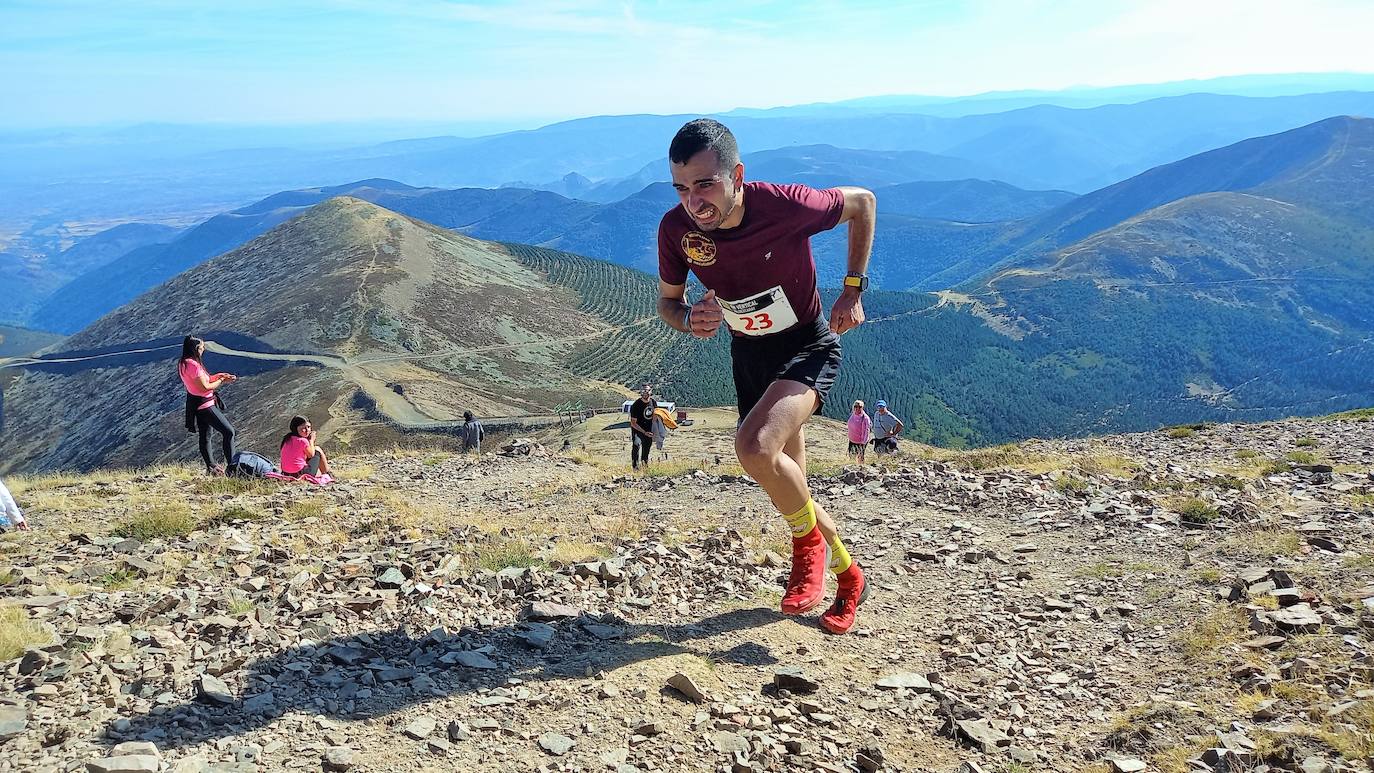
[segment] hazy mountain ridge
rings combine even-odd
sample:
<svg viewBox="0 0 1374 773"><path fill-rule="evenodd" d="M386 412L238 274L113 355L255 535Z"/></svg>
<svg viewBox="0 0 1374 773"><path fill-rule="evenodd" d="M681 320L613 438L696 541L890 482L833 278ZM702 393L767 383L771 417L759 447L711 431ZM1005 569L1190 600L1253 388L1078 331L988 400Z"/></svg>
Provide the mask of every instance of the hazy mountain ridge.
<svg viewBox="0 0 1374 773"><path fill-rule="evenodd" d="M873 322L844 337L848 363L828 411L839 416L850 397L886 398L919 438L957 446L1049 434L1078 435L1193 421L1327 412L1374 402L1367 375L1374 353L1374 284L1366 280L1374 263L1374 236L1360 209L1371 188L1374 120L1336 117L1283 134L1255 139L1171 164L1019 223L941 224L974 241L971 262L1018 243L1022 250L982 280L930 295L872 292L864 299ZM570 347L572 368L585 375L630 383L642 373L671 382L678 398L703 404L729 403L733 398L716 349L678 349L662 326L654 336ZM472 232L494 223L520 223L537 237L548 236L547 222L577 226L617 210L544 192L374 190L366 194L392 204L416 208ZM592 274L596 282L616 275L620 293L652 320L653 277L605 267ZM607 286L590 283L564 274L561 306L606 315ZM908 246L903 263L874 265L878 271L928 271L928 256L953 259L967 244ZM660 186L645 191L633 213L654 224L672 192ZM899 215L882 214L878 238L890 240L902 232ZM528 387L524 377L510 370L488 396ZM422 336L399 349L430 352L439 344ZM267 335L260 319L247 331L281 347L291 342ZM527 256L520 259L549 280L558 272ZM429 225L412 224L441 240L463 238ZM520 213L548 206L552 216L529 222ZM818 252L835 248L842 232L818 239ZM93 328L100 335L133 325L118 321ZM349 307L342 298L321 298L325 308ZM562 270L595 262L565 257ZM1107 226L1075 240L1077 232L1097 224ZM1182 196L1161 204L1159 190ZM393 334L416 325L383 326ZM461 301L446 308L461 316Z"/></svg>
<svg viewBox="0 0 1374 773"><path fill-rule="evenodd" d="M181 335L203 334L232 350L207 354L210 368L248 376L225 390L231 417L243 432L240 445L261 451L292 413L309 413L322 426L345 430L373 425L439 432L468 408L490 418L550 414L558 404L572 400L619 405L622 382L671 378L683 369L713 361L723 374L724 341L694 342L656 323L656 279L620 266L534 247L482 242L350 197L334 196L238 248L192 268L96 321L63 343L64 356L162 346L164 351L25 369L5 388L0 446L11 463L41 470L185 457L186 443L168 445L166 439L180 437L181 391L172 364ZM97 413L81 409L94 399L105 407ZM52 416L68 416L66 425L52 423ZM112 379L92 378L101 371L117 375Z"/></svg>
<svg viewBox="0 0 1374 773"><path fill-rule="evenodd" d="M225 209L270 193L335 180L383 177L438 187L497 186L519 180L550 181L575 173L597 182L623 178L662 157L669 137L690 115L664 116L600 116L557 123L535 129L476 137L436 136L372 144L337 144L338 131L320 130L320 143L312 147L298 136L280 145L268 140L247 151L225 146L226 130L209 128L206 141L194 139L195 127L129 127L90 139L76 132L68 141L49 142L29 132L5 135L26 164L0 171L0 196L13 202L11 215L26 223L44 212L61 211L69 219L147 219L172 211ZM1052 105L1052 96L1011 110L947 117L840 107L823 115L724 116L739 134L742 148L758 150L820 144L960 156L954 149L964 145L976 153L966 160L1001 170L996 177L1021 187L1086 191L1114 182L1154 166L1255 135L1281 131L1335 114L1372 114L1370 93L1330 92L1331 86L1360 87L1358 81L1312 83L1324 93L1262 97L1185 93L1171 87L1112 97L1123 102L1078 109ZM620 190L615 200L642 186Z"/></svg>
<svg viewBox="0 0 1374 773"><path fill-rule="evenodd" d="M396 181L372 179L343 185L281 192L237 210L217 216L185 232L171 243L141 247L54 290L30 318L33 325L70 334L148 288L221 252L230 250L333 195L352 195L419 219L483 239L533 244L602 259L653 273L657 265L656 227L663 214L677 204L677 196L668 183L655 183L615 203L601 204L564 197L551 192L516 188L419 189ZM966 180L878 187L883 219L875 249L874 277L890 288L919 286L928 274L943 269L946 262L1002 232L989 228L974 228L905 214L927 212L960 220L974 220L1041 210L1073 196L1065 192L1025 191L1006 184ZM818 241L818 261L824 282L837 283L844 272L846 245L829 236ZM903 259L914 250L919 251L919 260Z"/></svg>

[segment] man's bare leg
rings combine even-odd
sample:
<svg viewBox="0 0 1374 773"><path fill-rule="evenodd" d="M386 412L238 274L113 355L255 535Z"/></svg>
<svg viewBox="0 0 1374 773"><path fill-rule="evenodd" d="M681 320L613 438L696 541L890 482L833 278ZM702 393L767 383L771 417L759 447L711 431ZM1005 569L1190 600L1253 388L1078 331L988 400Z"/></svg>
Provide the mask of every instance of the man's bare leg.
<svg viewBox="0 0 1374 773"><path fill-rule="evenodd" d="M797 431L793 438L784 445L783 451L787 456L791 457L800 469L804 480L806 475L805 423ZM838 534L837 528L830 516L823 509L819 503L815 503L814 507L818 526L828 543L835 540Z"/></svg>
<svg viewBox="0 0 1374 773"><path fill-rule="evenodd" d="M814 390L799 382L780 380L770 385L759 402L741 424L736 439L736 450L742 467L756 479L791 526L793 537L793 566L781 607L784 613L799 614L814 608L824 598L826 561L839 580L839 591L835 604L820 617L822 626L835 633L847 632L853 623L855 611L866 589L862 571L851 559L830 518L811 498L805 475L804 424L814 412L818 398Z"/></svg>
<svg viewBox="0 0 1374 773"><path fill-rule="evenodd" d="M744 419L737 433L735 447L740 464L762 487L780 512L791 513L804 506L810 498L803 467L783 449L791 442L795 444L800 430L815 410L817 397L815 391L800 382L781 380L772 383L758 403ZM804 449L799 452L804 464Z"/></svg>

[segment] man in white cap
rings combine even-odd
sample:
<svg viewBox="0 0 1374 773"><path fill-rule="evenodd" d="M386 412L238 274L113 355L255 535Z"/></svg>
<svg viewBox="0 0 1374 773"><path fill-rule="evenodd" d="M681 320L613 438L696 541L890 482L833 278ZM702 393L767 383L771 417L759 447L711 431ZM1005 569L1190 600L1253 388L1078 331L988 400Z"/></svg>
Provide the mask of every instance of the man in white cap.
<svg viewBox="0 0 1374 773"><path fill-rule="evenodd" d="M894 453L897 448L896 436L901 433L904 428L904 423L887 409L887 404L885 400L879 400L876 404L876 412L874 416L874 439L875 453L880 454Z"/></svg>

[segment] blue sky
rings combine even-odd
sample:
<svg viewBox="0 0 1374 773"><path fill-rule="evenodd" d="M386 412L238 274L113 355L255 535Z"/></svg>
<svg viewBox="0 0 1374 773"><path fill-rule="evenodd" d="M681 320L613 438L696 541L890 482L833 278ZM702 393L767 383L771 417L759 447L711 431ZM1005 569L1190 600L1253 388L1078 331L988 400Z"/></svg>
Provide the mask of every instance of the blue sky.
<svg viewBox="0 0 1374 773"><path fill-rule="evenodd" d="M931 0L920 1L818 0L707 2L591 2L587 0L518 0L507 2L308 0L304 2L131 0L114 3L65 0L0 0L0 100L9 127L140 121L286 123L337 121L532 121L610 113L695 113L899 93L964 94L993 90L1143 83L1249 73L1347 71L1374 72L1374 2L1367 0Z"/></svg>

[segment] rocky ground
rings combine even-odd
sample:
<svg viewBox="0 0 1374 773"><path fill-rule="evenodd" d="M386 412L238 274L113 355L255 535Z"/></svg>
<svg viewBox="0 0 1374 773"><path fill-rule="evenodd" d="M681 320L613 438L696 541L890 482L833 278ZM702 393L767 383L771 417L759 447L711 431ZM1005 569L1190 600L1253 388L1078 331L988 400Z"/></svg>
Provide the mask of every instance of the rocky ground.
<svg viewBox="0 0 1374 773"><path fill-rule="evenodd" d="M264 770L909 771L1369 770L1374 754L1374 479L1374 422L1297 421L1184 429L1086 440L1042 441L956 454L923 450L883 463L812 476L817 499L834 513L874 587L855 632L839 638L776 611L787 569L785 529L758 487L727 465L662 465L654 475L629 478L610 455L491 454L475 459L440 452L379 454L342 460L345 483L322 489L196 478L183 469L10 481L36 529L0 542L0 771Z"/></svg>

